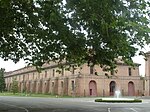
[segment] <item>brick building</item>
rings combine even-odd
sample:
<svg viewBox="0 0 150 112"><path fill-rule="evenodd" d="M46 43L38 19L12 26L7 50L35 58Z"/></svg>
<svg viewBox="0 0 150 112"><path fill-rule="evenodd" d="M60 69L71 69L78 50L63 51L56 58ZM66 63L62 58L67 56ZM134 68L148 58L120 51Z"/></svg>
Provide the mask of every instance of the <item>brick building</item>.
<svg viewBox="0 0 150 112"><path fill-rule="evenodd" d="M150 96L150 51L146 53L146 57L145 66L145 83L144 86L145 84L144 92L145 96Z"/></svg>
<svg viewBox="0 0 150 112"><path fill-rule="evenodd" d="M107 72L103 71L101 67L97 65L93 67L90 67L85 64L80 67L76 67L73 65L71 66L69 71L62 68L60 69L56 63L52 62L48 64L43 65L41 73L37 72L37 70L32 66L22 68L5 74L5 78L7 90L10 91L11 89L12 81L14 77L18 82L19 91L22 92L24 91L34 93L45 93L61 95L78 96L110 96L114 94L115 89L120 89L122 93L123 96L139 96L143 94L143 80L141 80L141 78L139 74L139 64L137 64L134 68L129 66L125 64L120 61L117 66L117 72Z"/></svg>

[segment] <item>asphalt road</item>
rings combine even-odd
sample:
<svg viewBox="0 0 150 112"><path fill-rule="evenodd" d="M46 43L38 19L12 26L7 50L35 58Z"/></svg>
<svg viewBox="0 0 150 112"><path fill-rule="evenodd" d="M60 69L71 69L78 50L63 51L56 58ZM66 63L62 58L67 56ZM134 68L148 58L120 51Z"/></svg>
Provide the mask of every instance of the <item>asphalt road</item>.
<svg viewBox="0 0 150 112"><path fill-rule="evenodd" d="M143 102L141 103L105 103L93 102L95 101L93 100L97 98L41 98L25 97L16 97L0 96L0 112L150 112L150 100L149 98L143 99Z"/></svg>

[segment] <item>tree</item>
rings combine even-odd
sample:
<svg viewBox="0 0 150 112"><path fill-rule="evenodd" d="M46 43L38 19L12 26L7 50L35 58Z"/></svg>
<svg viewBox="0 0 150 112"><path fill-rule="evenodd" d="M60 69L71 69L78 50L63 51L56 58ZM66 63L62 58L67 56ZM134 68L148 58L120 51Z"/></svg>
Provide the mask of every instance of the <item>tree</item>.
<svg viewBox="0 0 150 112"><path fill-rule="evenodd" d="M14 79L13 77L12 83L11 90L13 93L14 94L18 92L18 82L15 77Z"/></svg>
<svg viewBox="0 0 150 112"><path fill-rule="evenodd" d="M0 70L0 92L6 91L5 90L5 85L4 72L5 71L2 67Z"/></svg>
<svg viewBox="0 0 150 112"><path fill-rule="evenodd" d="M149 22L147 17L149 13L147 9L150 5L150 1L140 0L94 0L64 0L66 1L58 0L49 0L51 1L43 0L0 0L0 14L3 15L0 19L0 34L1 38L0 43L0 56L6 60L10 59L17 63L22 57L27 62L40 67L43 63L51 61L61 61L65 59L68 62L78 63L78 64L87 62L90 65L100 64L102 66L106 65L111 67L110 69L115 67L116 61L115 59L119 56L122 56L123 60L128 64L132 64L131 56L132 58L137 51L136 45L143 47L145 43L148 44L150 43L149 34L150 30L148 26Z"/></svg>

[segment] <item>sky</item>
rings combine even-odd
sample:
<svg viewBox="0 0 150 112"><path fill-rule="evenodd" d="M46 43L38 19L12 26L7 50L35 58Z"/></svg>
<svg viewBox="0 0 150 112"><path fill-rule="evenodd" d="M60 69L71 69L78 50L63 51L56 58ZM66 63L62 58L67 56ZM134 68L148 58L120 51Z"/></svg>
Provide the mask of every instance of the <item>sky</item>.
<svg viewBox="0 0 150 112"><path fill-rule="evenodd" d="M136 56L132 58L135 63L138 63L142 65L139 67L139 69L140 75L143 76L145 75L145 61L143 56L136 55ZM146 45L148 46L144 46L146 47L142 49L143 52L147 52L150 51L150 45Z"/></svg>
<svg viewBox="0 0 150 112"><path fill-rule="evenodd" d="M22 68L26 66L25 62L22 60L21 60L17 63L15 64L12 60L4 61L2 61L4 60L0 58L0 68L4 68L6 72L16 70Z"/></svg>
<svg viewBox="0 0 150 112"><path fill-rule="evenodd" d="M0 68L5 68L5 70L6 72L16 70L22 68L26 66L25 62L22 60L21 60L17 63L16 64L12 61L11 60L7 61L2 61L4 60L0 58ZM144 57L140 56L136 55L138 56L133 57L133 61L136 63L142 64L141 65L139 69L140 71L140 75L144 76L145 74L145 62ZM145 46L145 49L141 49L145 52L146 52L150 51L150 44L149 46Z"/></svg>
<svg viewBox="0 0 150 112"><path fill-rule="evenodd" d="M141 64L139 68L140 75L143 76L145 75L145 61L143 56L135 56L134 58L133 56L133 61L136 63Z"/></svg>

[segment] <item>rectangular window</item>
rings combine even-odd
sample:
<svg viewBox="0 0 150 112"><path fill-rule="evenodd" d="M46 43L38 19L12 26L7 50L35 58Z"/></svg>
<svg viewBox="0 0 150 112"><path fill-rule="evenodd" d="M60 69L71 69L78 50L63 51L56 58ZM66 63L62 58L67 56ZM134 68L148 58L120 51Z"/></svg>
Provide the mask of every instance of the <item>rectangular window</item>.
<svg viewBox="0 0 150 112"><path fill-rule="evenodd" d="M23 80L25 80L25 75L23 75Z"/></svg>
<svg viewBox="0 0 150 112"><path fill-rule="evenodd" d="M94 67L92 66L90 66L90 74L93 74L94 72Z"/></svg>
<svg viewBox="0 0 150 112"><path fill-rule="evenodd" d="M28 78L28 74L26 75L25 76L25 80L29 79Z"/></svg>
<svg viewBox="0 0 150 112"><path fill-rule="evenodd" d="M75 72L75 68L73 64L72 69L72 74L76 73Z"/></svg>
<svg viewBox="0 0 150 112"><path fill-rule="evenodd" d="M55 74L55 69L53 69L52 77L53 76L54 78Z"/></svg>
<svg viewBox="0 0 150 112"><path fill-rule="evenodd" d="M128 68L129 77L130 76L132 75L131 70L131 68Z"/></svg>
<svg viewBox="0 0 150 112"><path fill-rule="evenodd" d="M112 70L110 71L111 75L114 75L114 70Z"/></svg>
<svg viewBox="0 0 150 112"><path fill-rule="evenodd" d="M54 82L52 82L52 87L54 87Z"/></svg>
<svg viewBox="0 0 150 112"><path fill-rule="evenodd" d="M61 81L61 88L63 88L63 81Z"/></svg>
<svg viewBox="0 0 150 112"><path fill-rule="evenodd" d="M14 76L14 79L17 80L17 76Z"/></svg>
<svg viewBox="0 0 150 112"><path fill-rule="evenodd" d="M19 80L21 80L21 75L19 75Z"/></svg>
<svg viewBox="0 0 150 112"><path fill-rule="evenodd" d="M34 72L33 74L33 81L34 79Z"/></svg>
<svg viewBox="0 0 150 112"><path fill-rule="evenodd" d="M64 76L64 68L62 66L62 76Z"/></svg>
<svg viewBox="0 0 150 112"><path fill-rule="evenodd" d="M27 80L29 80L29 75L28 73Z"/></svg>
<svg viewBox="0 0 150 112"><path fill-rule="evenodd" d="M47 71L45 71L45 78L47 78Z"/></svg>
<svg viewBox="0 0 150 112"><path fill-rule="evenodd" d="M40 73L38 73L38 79L40 79Z"/></svg>
<svg viewBox="0 0 150 112"><path fill-rule="evenodd" d="M73 80L72 82L72 90L73 92L75 88L75 84Z"/></svg>

